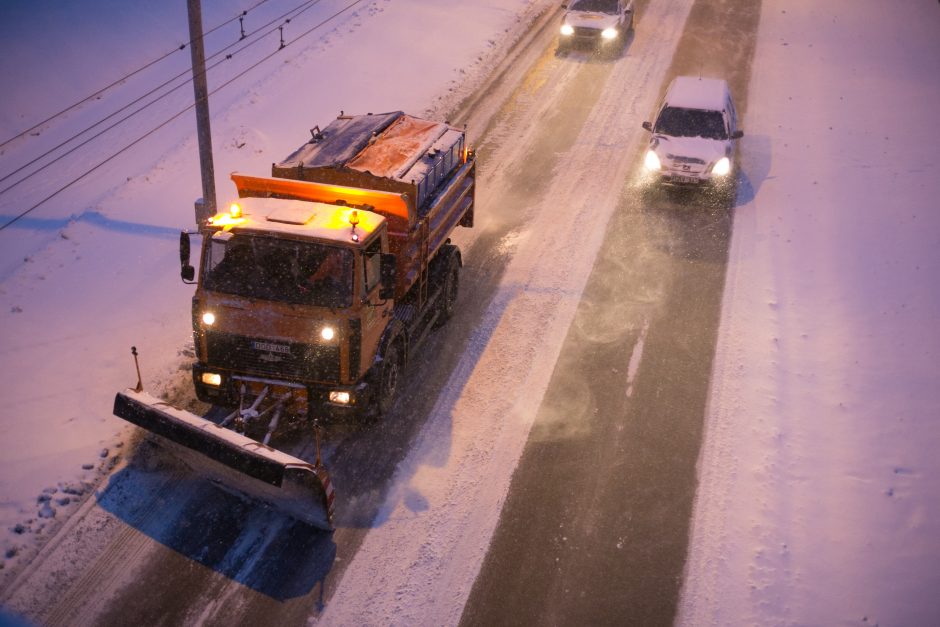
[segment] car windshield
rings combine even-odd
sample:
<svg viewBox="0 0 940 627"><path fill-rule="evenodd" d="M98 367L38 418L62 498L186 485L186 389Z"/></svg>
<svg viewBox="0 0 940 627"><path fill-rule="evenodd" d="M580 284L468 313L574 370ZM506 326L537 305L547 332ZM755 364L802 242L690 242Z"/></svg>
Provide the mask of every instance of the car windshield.
<svg viewBox="0 0 940 627"><path fill-rule="evenodd" d="M569 5L569 11L596 12L610 14L618 14L618 4L619 0L576 0Z"/></svg>
<svg viewBox="0 0 940 627"><path fill-rule="evenodd" d="M203 284L206 289L240 296L281 302L331 307L347 307L352 303L353 269L353 253L348 249L316 243L235 234L223 240L216 236L211 240L203 271Z"/></svg>
<svg viewBox="0 0 940 627"><path fill-rule="evenodd" d="M674 137L701 137L711 139L723 140L728 138L722 114L718 111L672 107L666 107L660 114L654 129L656 133Z"/></svg>

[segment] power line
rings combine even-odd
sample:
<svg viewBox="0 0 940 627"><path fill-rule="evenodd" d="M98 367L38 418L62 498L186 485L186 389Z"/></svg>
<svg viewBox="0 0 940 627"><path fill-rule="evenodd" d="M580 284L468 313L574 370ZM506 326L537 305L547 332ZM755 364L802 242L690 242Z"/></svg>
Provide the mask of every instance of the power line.
<svg viewBox="0 0 940 627"><path fill-rule="evenodd" d="M143 135L83 173L16 216L1 226L0 231L5 229L66 189L70 187L156 132L196 106L195 102L169 118ZM264 57L257 62L211 91L208 96L213 95L236 80L240 78L276 55L282 50L303 38L365 0L355 0L339 11L331 15L289 42L285 43L274 52Z"/></svg>
<svg viewBox="0 0 940 627"><path fill-rule="evenodd" d="M187 45L191 45L193 41L189 41L147 63L88 96L70 105L56 113L0 143L0 148L42 126L79 106L84 103L97 97L117 85L160 62L175 53L185 49ZM202 35L203 38L222 27L236 20L245 16L248 12L269 1L270 0L259 0L256 4L230 19L214 27Z"/></svg>
<svg viewBox="0 0 940 627"><path fill-rule="evenodd" d="M0 178L0 182L4 181L53 153L98 126L182 77L193 72L190 68L173 77L65 140ZM0 191L1 195L44 170L87 144L188 84L190 79L187 79L121 119L26 175ZM307 0L300 5L266 23L248 37L254 37L263 29L288 15L294 14L287 21L296 17L322 0ZM245 44L239 49L207 68L207 72L253 45L260 42L266 36L278 29L274 28L261 34L260 38ZM243 38L221 49L209 57L210 61L242 42Z"/></svg>

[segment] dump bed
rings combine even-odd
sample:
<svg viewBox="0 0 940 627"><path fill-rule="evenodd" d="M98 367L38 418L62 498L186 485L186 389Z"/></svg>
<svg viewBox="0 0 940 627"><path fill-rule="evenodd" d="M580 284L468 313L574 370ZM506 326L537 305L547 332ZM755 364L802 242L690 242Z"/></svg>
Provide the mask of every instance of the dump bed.
<svg viewBox="0 0 940 627"><path fill-rule="evenodd" d="M465 133L444 123L420 119L400 112L352 116L341 115L321 131L318 127L311 130L312 138L284 160L272 165L272 177L328 183L408 194L419 211L432 201L435 189L463 160L465 147Z"/></svg>
<svg viewBox="0 0 940 627"><path fill-rule="evenodd" d="M239 184L239 195L264 195L366 207L388 218L391 251L398 259L396 297L401 299L414 284L457 225L472 226L474 195L475 162L466 145L465 132L444 123L425 120L397 112L353 116L341 115L324 129L313 128L311 139L281 162L272 165L273 179L255 179L252 185ZM284 178L302 184L292 186ZM401 201L387 202L393 197Z"/></svg>

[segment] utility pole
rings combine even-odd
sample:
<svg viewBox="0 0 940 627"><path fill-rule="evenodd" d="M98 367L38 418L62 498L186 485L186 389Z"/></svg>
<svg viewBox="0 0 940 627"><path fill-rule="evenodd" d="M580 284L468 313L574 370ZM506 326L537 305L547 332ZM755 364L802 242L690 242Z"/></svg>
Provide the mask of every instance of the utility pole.
<svg viewBox="0 0 940 627"><path fill-rule="evenodd" d="M200 158L203 197L195 204L196 224L200 227L205 224L207 218L216 214L216 200L208 99L201 11L201 0L187 0L195 103L198 142Z"/></svg>

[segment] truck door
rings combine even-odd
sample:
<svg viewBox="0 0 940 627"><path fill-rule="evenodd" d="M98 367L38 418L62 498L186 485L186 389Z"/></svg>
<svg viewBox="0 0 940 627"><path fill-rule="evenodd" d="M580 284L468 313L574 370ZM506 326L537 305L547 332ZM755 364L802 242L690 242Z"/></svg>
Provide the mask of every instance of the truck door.
<svg viewBox="0 0 940 627"><path fill-rule="evenodd" d="M361 255L363 268L362 283L363 306L362 311L362 343L360 373L365 373L372 364L378 348L378 344L387 323L387 318L391 315L392 301L382 301L379 297L380 287L380 276L382 245L382 238L377 236L363 248Z"/></svg>

